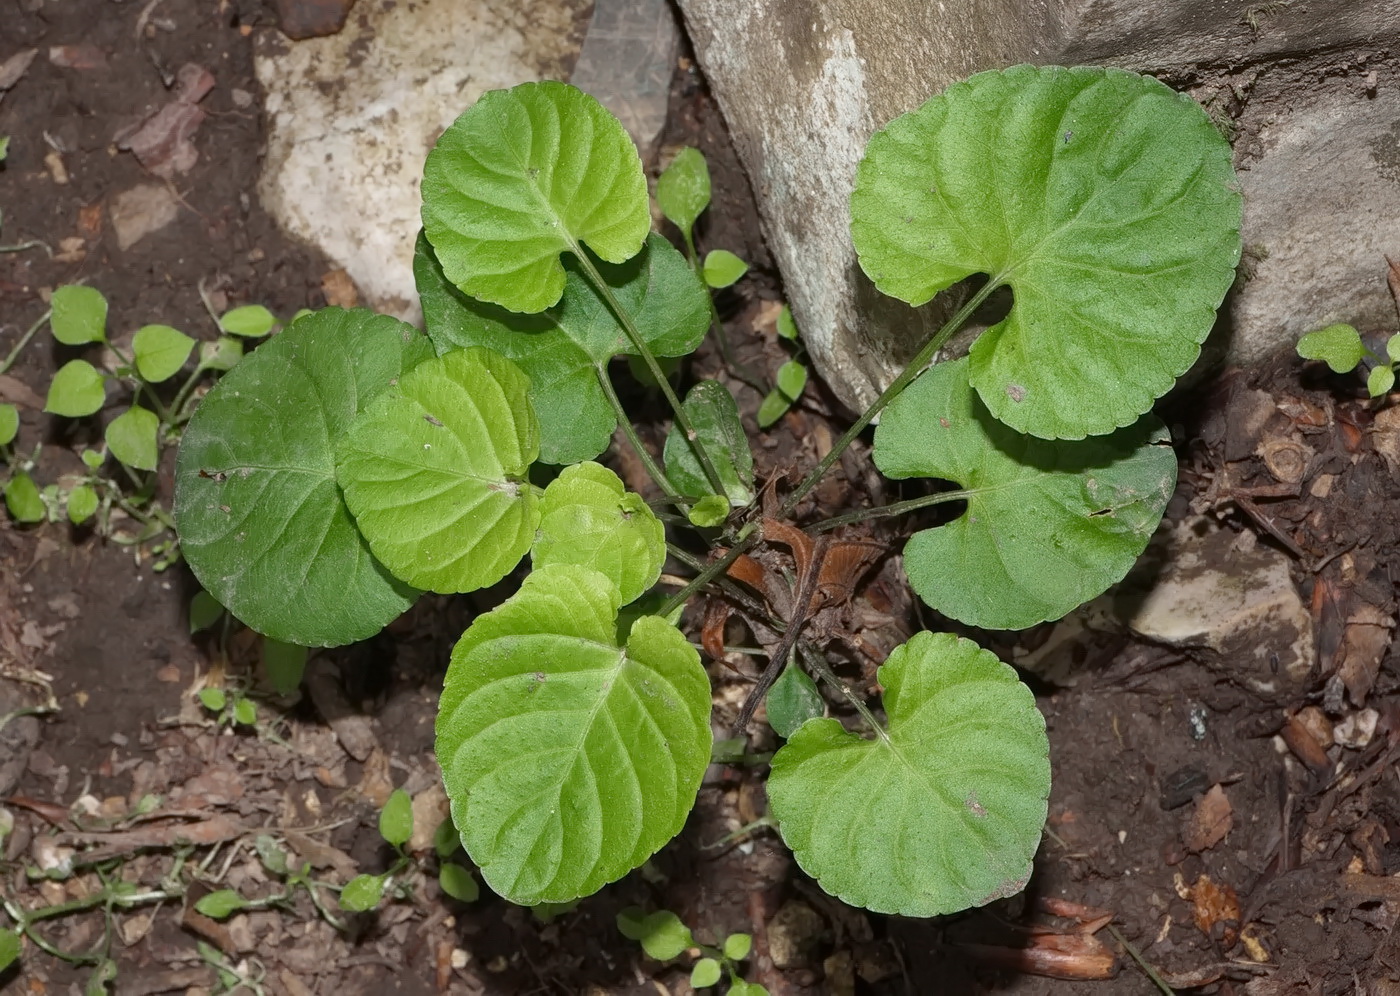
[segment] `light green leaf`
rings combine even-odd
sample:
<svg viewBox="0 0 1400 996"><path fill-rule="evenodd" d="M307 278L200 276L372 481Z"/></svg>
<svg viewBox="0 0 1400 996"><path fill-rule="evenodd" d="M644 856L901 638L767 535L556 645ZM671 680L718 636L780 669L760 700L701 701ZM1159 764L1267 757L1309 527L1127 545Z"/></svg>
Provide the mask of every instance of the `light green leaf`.
<svg viewBox="0 0 1400 996"><path fill-rule="evenodd" d="M752 948L752 936L745 933L735 933L727 936L723 944L723 952L726 958L736 962L746 959L749 955Z"/></svg>
<svg viewBox="0 0 1400 996"><path fill-rule="evenodd" d="M88 449L84 449L80 454L80 458L85 466L90 470L98 470L102 465L105 460L105 453Z"/></svg>
<svg viewBox="0 0 1400 996"><path fill-rule="evenodd" d="M200 342L199 353L199 366L203 369L222 372L230 370L241 360L244 354L243 346L240 340L229 336L221 336L216 342Z"/></svg>
<svg viewBox="0 0 1400 996"><path fill-rule="evenodd" d="M376 557L398 577L415 586L443 593L470 591L499 582L528 551L539 521L538 494L525 475L538 454L539 429L527 398L528 380L513 363L486 348L453 351L419 364L361 414L337 450L337 476L347 504Z"/></svg>
<svg viewBox="0 0 1400 996"><path fill-rule="evenodd" d="M764 397L757 412L756 419L759 426L766 429L778 421L792 406L794 400L775 387Z"/></svg>
<svg viewBox="0 0 1400 996"><path fill-rule="evenodd" d="M541 500L538 532L531 550L532 564L537 569L560 564L572 564L593 569L605 575L619 590L622 604L630 603L656 583L666 556L664 527L639 494L628 493L617 474L597 463L587 462L565 468L561 475L548 485Z"/></svg>
<svg viewBox="0 0 1400 996"><path fill-rule="evenodd" d="M795 402L800 396L806 385L808 377L808 372L805 365L795 360L788 360L780 367L776 379L776 388L789 399Z"/></svg>
<svg viewBox="0 0 1400 996"><path fill-rule="evenodd" d="M731 252L718 248L707 253L703 262L702 275L707 286L716 289L728 287L738 281L748 269L748 264Z"/></svg>
<svg viewBox="0 0 1400 996"><path fill-rule="evenodd" d="M136 469L150 471L156 469L159 456L158 438L159 418L152 412L140 406L133 406L110 422L105 431L105 440L110 451L121 463Z"/></svg>
<svg viewBox="0 0 1400 996"><path fill-rule="evenodd" d="M185 430L177 464L174 512L184 554L202 585L237 617L265 636L305 646L332 646L370 637L411 604L418 593L393 577L370 553L343 501L335 478L334 447L356 416L431 348L428 341L410 325L362 310L325 309L277 335L223 377L203 400Z"/></svg>
<svg viewBox="0 0 1400 996"><path fill-rule="evenodd" d="M710 757L711 688L698 654L675 627L653 615L636 620L624 648L616 644L618 593L599 573L570 565L533 571L516 595L472 624L455 648L440 703L437 727L437 755L464 845L492 890L515 903L565 902L593 892L638 866L682 828Z"/></svg>
<svg viewBox="0 0 1400 996"><path fill-rule="evenodd" d="M21 939L17 932L7 929L0 929L0 972L5 972L18 958L21 951Z"/></svg>
<svg viewBox="0 0 1400 996"><path fill-rule="evenodd" d="M235 721L240 724L250 726L256 725L257 719L257 712L255 703L246 698L239 698L234 702L233 715Z"/></svg>
<svg viewBox="0 0 1400 996"><path fill-rule="evenodd" d="M92 517L98 509L100 503L98 494L91 486L83 484L75 486L69 491L66 502L66 511L70 522L76 525L80 525Z"/></svg>
<svg viewBox="0 0 1400 996"><path fill-rule="evenodd" d="M7 509L14 520L21 523L33 523L42 522L46 516L46 509L39 490L28 473L15 472L6 486L4 494Z"/></svg>
<svg viewBox="0 0 1400 996"><path fill-rule="evenodd" d="M3 403L0 407L0 446L8 445L15 439L19 426L19 416L17 407L13 404Z"/></svg>
<svg viewBox="0 0 1400 996"><path fill-rule="evenodd" d="M721 495L707 495L692 506L688 518L693 525L702 528L711 528L721 526L726 520L731 510L729 499Z"/></svg>
<svg viewBox="0 0 1400 996"><path fill-rule="evenodd" d="M198 697L202 705L211 712L221 713L227 704L227 696L221 688L209 686L201 689L198 693Z"/></svg>
<svg viewBox="0 0 1400 996"><path fill-rule="evenodd" d="M159 383L171 377L180 370L189 358L197 343L189 336L167 325L153 324L144 326L135 333L132 346L137 371L143 379L150 383Z"/></svg>
<svg viewBox="0 0 1400 996"><path fill-rule="evenodd" d="M863 268L881 291L917 306L970 274L987 273L993 286L1009 285L1016 299L1008 317L983 333L971 349L971 380L992 415L1016 429L1043 437L1080 438L1131 424L1191 366L1231 283L1240 254L1241 202L1231 164L1231 148L1198 105L1153 79L1116 69L1019 66L976 75L893 122L870 140L852 198L852 236Z"/></svg>
<svg viewBox="0 0 1400 996"><path fill-rule="evenodd" d="M541 460L555 464L575 463L595 457L607 448L616 425L616 414L599 382L611 357L633 351L624 329L570 261L566 268L566 285L561 302L541 315L519 315L465 296L447 281L425 237L419 235L414 267L428 332L440 352L463 346L486 346L517 363L530 379L530 397L541 426ZM660 357L681 356L693 351L703 339L709 324L709 301L705 289L681 255L660 236L649 237L641 254L621 266L597 263L600 273L653 352Z"/></svg>
<svg viewBox="0 0 1400 996"><path fill-rule="evenodd" d="M686 146L677 153L671 163L658 177L656 187L656 198L663 215L679 229L687 242L691 240L695 223L699 216L709 205L711 198L711 182L705 157L698 149Z"/></svg>
<svg viewBox="0 0 1400 996"><path fill-rule="evenodd" d="M402 789L394 789L381 811L378 823L380 835L386 842L395 847L400 847L408 841L413 831L412 798Z"/></svg>
<svg viewBox="0 0 1400 996"><path fill-rule="evenodd" d="M207 629L213 625L223 616L225 610L215 597L203 590L199 590L191 599L188 612L190 634L196 633Z"/></svg>
<svg viewBox="0 0 1400 996"><path fill-rule="evenodd" d="M219 320L219 325L222 330L230 334L246 338L258 338L268 335L276 325L276 318L265 306L255 304L237 307L226 312Z"/></svg>
<svg viewBox="0 0 1400 996"><path fill-rule="evenodd" d="M1305 359L1322 359L1336 373L1346 373L1356 368L1365 355L1366 351L1358 331L1350 324L1339 323L1310 332L1301 337L1296 347L1298 355Z"/></svg>
<svg viewBox="0 0 1400 996"><path fill-rule="evenodd" d="M271 873L278 876L287 876L291 869L289 853L281 847L273 836L266 834L262 834L255 837L254 848L263 866Z"/></svg>
<svg viewBox="0 0 1400 996"><path fill-rule="evenodd" d="M746 435L741 424L736 403L726 387L717 381L705 380L695 384L681 405L696 433L697 441L707 450L732 505L743 507L753 500L753 460ZM664 457L667 476L682 493L698 497L710 494L712 490L694 452L677 425L673 424L665 442Z"/></svg>
<svg viewBox="0 0 1400 996"><path fill-rule="evenodd" d="M68 417L84 417L97 412L105 401L105 379L98 370L85 360L75 359L64 364L55 374L50 384L44 411Z"/></svg>
<svg viewBox="0 0 1400 996"><path fill-rule="evenodd" d="M922 917L951 913L1017 893L1027 883L1047 812L1050 768L1044 721L1013 669L967 639L921 632L891 654L878 673L889 728L872 740L847 732L834 718L809 721L775 754L767 788L771 810L799 865L833 895L850 904L885 913Z"/></svg>
<svg viewBox="0 0 1400 996"><path fill-rule="evenodd" d="M471 903L479 898L480 888L470 871L459 864L448 862L439 867L439 884L443 892L454 899L464 903Z"/></svg>
<svg viewBox="0 0 1400 996"><path fill-rule="evenodd" d="M1175 485L1176 463L1165 427L1151 415L1112 435L1079 441L1046 441L1018 434L991 418L969 386L967 358L931 367L886 409L875 437L873 457L880 470L890 478L929 477L952 481L968 491L966 513L951 523L914 534L905 547L904 562L912 585L927 604L961 622L986 628L1017 629L1058 618L1121 580L1142 552L1160 520Z"/></svg>
<svg viewBox="0 0 1400 996"><path fill-rule="evenodd" d="M795 663L789 663L768 692L766 702L766 711L769 724L779 736L788 739L808 720L821 717L825 711L825 703L812 678Z"/></svg>
<svg viewBox="0 0 1400 996"><path fill-rule="evenodd" d="M646 185L638 152L621 124L594 98L567 84L543 81L485 93L445 131L427 157L422 185L424 227L448 278L467 295L519 312L539 312L557 303L564 290L565 271L559 257L562 252L580 253L582 243L605 262L622 263L638 253L652 224Z"/></svg>
<svg viewBox="0 0 1400 996"><path fill-rule="evenodd" d="M1369 393L1372 398L1380 397L1388 393L1393 387L1395 383L1395 373L1389 365L1382 364L1373 368L1368 376L1367 384Z"/></svg>
<svg viewBox="0 0 1400 996"><path fill-rule="evenodd" d="M54 337L61 343L72 346L80 346L88 343L105 341L105 325L108 309L107 302L101 293L94 288L80 285L70 285L57 288L51 297L51 327Z"/></svg>
<svg viewBox="0 0 1400 996"><path fill-rule="evenodd" d="M7 155L10 140L10 136L0 136L0 162L4 161ZM0 964L0 971L4 968L4 964Z"/></svg>
<svg viewBox="0 0 1400 996"><path fill-rule="evenodd" d="M263 663L274 690L281 695L289 695L296 691L304 674L308 655L306 647L280 641L264 636L262 648Z"/></svg>
<svg viewBox="0 0 1400 996"><path fill-rule="evenodd" d="M1387 357L1394 363L1400 362L1400 332L1392 336L1387 340L1386 347Z"/></svg>
<svg viewBox="0 0 1400 996"><path fill-rule="evenodd" d="M226 889L212 892L201 898L195 905L196 912L216 920L221 920L226 918L236 911L245 907L246 903L242 897L236 890Z"/></svg>
<svg viewBox="0 0 1400 996"><path fill-rule="evenodd" d="M722 968L719 962L713 958L707 957L697 960L691 971L690 984L695 989L707 988L718 983L722 975Z"/></svg>
<svg viewBox="0 0 1400 996"><path fill-rule="evenodd" d="M380 902L386 882L382 876L363 874L352 879L343 887L339 899L339 904L342 909L351 912L363 912L374 909Z"/></svg>
<svg viewBox="0 0 1400 996"><path fill-rule="evenodd" d="M776 323L777 334L782 338L792 341L799 340L799 331L788 305L783 305Z"/></svg>
<svg viewBox="0 0 1400 996"><path fill-rule="evenodd" d="M617 914L616 922L620 932L629 939L640 942L648 955L660 961L666 961L676 957L693 943L691 932L674 912L667 910L659 910L648 914L638 907L628 907Z"/></svg>

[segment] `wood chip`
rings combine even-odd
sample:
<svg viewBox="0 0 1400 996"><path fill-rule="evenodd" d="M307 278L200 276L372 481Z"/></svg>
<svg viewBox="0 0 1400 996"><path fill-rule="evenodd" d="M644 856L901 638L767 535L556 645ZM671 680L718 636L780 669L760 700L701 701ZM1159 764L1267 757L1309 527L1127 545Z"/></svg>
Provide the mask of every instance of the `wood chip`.
<svg viewBox="0 0 1400 996"><path fill-rule="evenodd" d="M13 55L0 64L0 97L11 88L24 76L37 53L37 49L26 49Z"/></svg>

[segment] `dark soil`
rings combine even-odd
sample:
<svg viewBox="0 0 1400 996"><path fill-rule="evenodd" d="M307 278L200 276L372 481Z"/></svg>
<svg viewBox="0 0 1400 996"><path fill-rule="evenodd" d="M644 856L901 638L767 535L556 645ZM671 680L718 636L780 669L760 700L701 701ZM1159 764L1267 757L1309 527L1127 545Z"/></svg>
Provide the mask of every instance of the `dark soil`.
<svg viewBox="0 0 1400 996"><path fill-rule="evenodd" d="M1221 524L1224 543L1246 534L1291 551L1294 577L1317 625L1319 656L1312 685L1284 701L1261 701L1217 668L1117 632L1096 632L1073 646L1073 673L1032 676L1050 731L1055 778L1048 832L1026 894L961 917L919 923L844 908L800 874L771 830L728 836L765 814L760 769L712 768L689 827L642 871L549 921L488 895L468 906L441 894L429 856L408 897L332 928L302 892L285 906L213 922L193 913L193 901L214 887L265 896L277 886L255 853L260 836L281 841L330 883L388 867L375 820L392 787L408 789L429 831L444 812L431 750L434 707L449 648L473 614L503 596L424 601L376 641L312 658L312 693L282 700L267 690L257 639L235 631L224 660L212 635L189 636L186 607L196 587L183 568L156 574L148 557L61 524L22 529L0 519L0 714L55 696L58 711L0 724L0 800L16 824L3 846L0 897L29 909L81 898L98 886L97 872L155 889L181 860L205 869L189 897L112 913L116 993L229 991L210 959L277 993L688 993L688 961L658 965L615 930L614 914L629 903L676 911L703 941L749 931L757 941L748 976L775 993L1157 993L1136 957L1179 990L1260 995L1400 992L1400 955L1391 938L1400 906L1400 783L1396 659L1387 646L1395 609L1397 427L1358 396L1359 381L1321 376L1290 359L1253 372L1236 372L1174 404L1183 482L1170 517L1202 515ZM0 61L32 47L39 55L0 101L0 133L12 139L0 176L1 244L41 239L52 248L0 254L0 358L43 312L53 287L82 280L107 295L114 335L156 320L213 339L199 285L221 305L261 302L280 315L323 304L327 262L285 238L260 208L254 188L262 139L251 32L275 30L257 4L170 0L156 5L0 0ZM769 379L787 354L773 334L780 294L744 177L701 77L683 58L664 145L696 144L707 154L717 196L699 241L738 252L756 269L719 303L740 361ZM120 250L110 227L112 199L152 177L114 140L170 97L164 78L189 62L214 73L194 169L172 181L181 206L173 223ZM0 383L0 397L22 404L21 452L45 444L36 476L53 481L97 429L47 417L33 403L58 365L77 354L40 334ZM757 447L761 476L780 480L813 464L840 433L846 415L819 383ZM868 579L843 620L876 660L920 624L892 555ZM803 511L810 519L892 499L858 443ZM90 973L30 947L0 989L34 994L79 991ZM219 729L194 697L202 685L248 682L260 713L257 728ZM758 663L733 654L728 668L714 663L717 731L732 721ZM103 915L92 911L51 920L42 932L57 947L84 953L102 940ZM1347 746L1298 739L1296 712L1333 723L1375 721ZM56 848L98 848L76 876L46 881L26 873ZM726 377L751 425L761 394L729 376L715 352L701 353L689 375ZM1006 659L1055 635L1050 628L984 637ZM1369 657L1346 648L1357 619L1382 619L1383 641ZM1283 444L1303 446L1296 477L1279 462ZM1201 847L1201 821L1218 827L1228 810L1229 832ZM900 533L875 531L869 536L897 553ZM635 470L615 451L621 473L640 488ZM871 680L857 653L850 679Z"/></svg>

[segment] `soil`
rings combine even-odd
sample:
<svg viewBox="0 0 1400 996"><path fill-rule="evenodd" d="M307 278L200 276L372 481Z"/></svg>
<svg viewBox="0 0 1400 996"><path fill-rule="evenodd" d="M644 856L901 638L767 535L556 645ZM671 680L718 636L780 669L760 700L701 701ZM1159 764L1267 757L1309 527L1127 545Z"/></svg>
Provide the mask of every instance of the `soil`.
<svg viewBox="0 0 1400 996"><path fill-rule="evenodd" d="M1149 994L1162 989L1259 995L1400 992L1400 952L1391 938L1400 906L1400 781L1400 697L1389 633L1395 613L1397 426L1348 379L1285 358L1260 370L1234 371L1166 404L1183 468L1169 518L1211 521L1225 542L1282 550L1317 629L1318 660L1306 687L1266 702L1233 680L1229 661L1210 664L1110 629L1071 643L1072 669L1029 675L1049 725L1055 777L1048 832L1026 893L963 916L923 922L871 915L831 900L799 872L771 830L737 832L765 814L761 769L714 766L687 829L640 872L552 918L485 896L467 905L441 893L428 833L445 812L431 751L434 708L449 648L471 617L504 594L427 600L370 643L313 656L303 692L283 698L270 691L252 633L189 635L187 604L197 587L183 568L156 572L150 556L61 523L26 529L0 518L0 715L53 698L57 711L0 722L0 800L15 826L3 843L0 897L28 908L83 899L107 876L150 890L202 869L188 896L111 912L115 992L436 993L687 993L689 958L658 964L615 929L615 913L631 904L674 910L706 942L740 930L756 937L747 976L775 993ZM254 187L263 137L251 35L276 29L257 3L5 0L0 62L33 47L39 54L0 102L0 133L12 139L0 177L1 243L41 240L51 247L0 254L0 357L43 312L53 287L82 280L107 295L114 334L157 320L212 340L201 286L217 308L261 302L280 315L319 305L342 284L323 258L284 237L259 206ZM727 247L754 264L754 272L718 302L740 361L770 379L787 354L773 333L781 292L723 122L691 60L680 60L665 145L697 144L708 157L717 197L698 234L702 248ZM321 916L305 889L282 904L215 922L193 912L194 900L217 887L265 897L281 887L258 850L289 849L326 883L388 868L391 856L377 834L378 811L394 786L414 795L424 873L405 877L409 893L372 914ZM45 444L35 474L44 483L70 468L97 426L47 417L33 401L71 351L42 334L20 354L0 393L22 405L21 453ZM189 62L214 74L191 170L155 179L119 138L171 98L168 82ZM782 480L824 454L848 417L817 381L757 448L760 478ZM875 660L920 624L892 554L868 577L844 619ZM802 511L808 519L891 498L859 442ZM112 228L112 206L126 190L155 183L174 195L175 220L123 249ZM0 990L32 994L80 991L93 971L28 947ZM39 929L51 945L80 953L101 947L106 920L99 909L55 918ZM759 665L735 654L713 665L719 729L732 720ZM220 724L195 699L201 686L248 687L259 714L255 727ZM751 426L760 397L708 350L687 375L730 382ZM1045 628L981 637L1007 660L1056 636ZM75 858L79 873L48 878L27 872ZM867 534L893 553L907 524ZM633 482L637 473L615 448L618 469Z"/></svg>

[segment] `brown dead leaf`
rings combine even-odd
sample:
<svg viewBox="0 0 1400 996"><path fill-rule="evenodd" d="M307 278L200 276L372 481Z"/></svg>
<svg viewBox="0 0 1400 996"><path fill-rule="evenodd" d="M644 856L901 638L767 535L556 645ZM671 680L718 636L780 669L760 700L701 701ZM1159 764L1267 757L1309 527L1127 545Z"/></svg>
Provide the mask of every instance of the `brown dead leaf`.
<svg viewBox="0 0 1400 996"><path fill-rule="evenodd" d="M297 853L300 858L317 869L332 869L348 878L358 873L358 866L354 860L344 852L328 844L322 843L307 835L296 831L286 831L284 835L285 840Z"/></svg>
<svg viewBox="0 0 1400 996"><path fill-rule="evenodd" d="M156 176L171 180L176 173L188 172L198 160L198 152L191 140L207 115L197 104L214 87L214 76L198 64L188 63L178 71L173 99L133 129L124 130L114 137L118 148L131 151L146 170Z"/></svg>
<svg viewBox="0 0 1400 996"><path fill-rule="evenodd" d="M1390 644L1391 633L1395 620L1376 607L1368 604L1362 604L1351 613L1347 621L1338 657L1340 661L1337 673L1347 689L1352 705L1362 706L1375 681L1383 658Z"/></svg>
<svg viewBox="0 0 1400 996"><path fill-rule="evenodd" d="M362 778L357 788L361 796L377 809L383 807L392 793L394 788L390 771L389 756L376 746L364 762Z"/></svg>
<svg viewBox="0 0 1400 996"><path fill-rule="evenodd" d="M55 66L80 70L90 70L106 68L109 63L105 52L93 43L80 43L79 44L54 46L50 47L48 54L49 61Z"/></svg>
<svg viewBox="0 0 1400 996"><path fill-rule="evenodd" d="M1204 795L1200 797L1190 818L1183 830L1183 843L1189 852L1196 853L1206 850L1218 843L1229 833L1233 825L1232 807L1221 785L1216 784Z"/></svg>
<svg viewBox="0 0 1400 996"><path fill-rule="evenodd" d="M1232 887L1218 884L1203 874L1190 889L1190 898L1193 904L1193 919L1197 927L1208 937L1219 940L1223 948L1227 949L1233 945L1237 936L1241 914L1238 898Z"/></svg>
<svg viewBox="0 0 1400 996"><path fill-rule="evenodd" d="M1279 732L1285 743L1297 758L1313 771L1319 772L1327 769L1330 765L1325 746L1321 743L1306 719L1298 715L1287 717Z"/></svg>
<svg viewBox="0 0 1400 996"><path fill-rule="evenodd" d="M354 309L359 304L358 291L353 280L345 269L332 269L324 274L321 279L321 287L327 306Z"/></svg>
<svg viewBox="0 0 1400 996"><path fill-rule="evenodd" d="M80 207L78 214L78 229L81 235L88 239L95 239L101 234L103 226L103 204L100 200L91 204Z"/></svg>
<svg viewBox="0 0 1400 996"><path fill-rule="evenodd" d="M27 49L16 53L0 64L0 97L17 83L24 75L37 54L37 49Z"/></svg>

